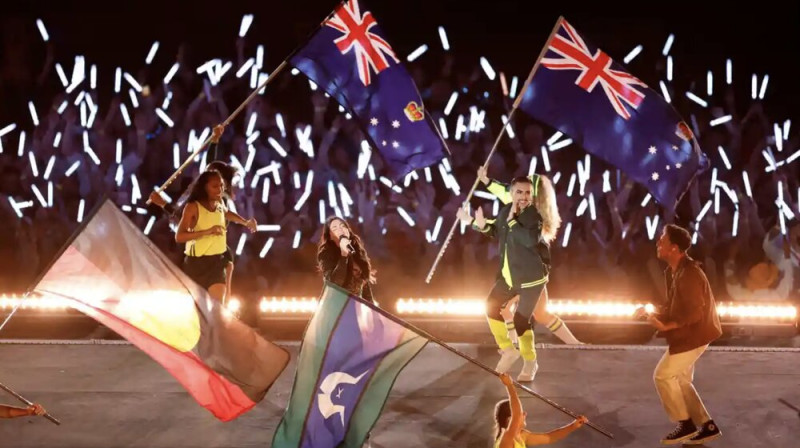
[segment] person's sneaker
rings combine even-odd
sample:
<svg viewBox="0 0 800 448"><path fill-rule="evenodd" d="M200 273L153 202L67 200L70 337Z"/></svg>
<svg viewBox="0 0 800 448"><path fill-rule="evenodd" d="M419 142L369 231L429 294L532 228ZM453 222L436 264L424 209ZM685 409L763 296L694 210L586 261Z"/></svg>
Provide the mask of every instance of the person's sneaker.
<svg viewBox="0 0 800 448"><path fill-rule="evenodd" d="M517 382L530 382L534 380L536 374L538 369L538 365L537 360L525 360L521 371L517 378Z"/></svg>
<svg viewBox="0 0 800 448"><path fill-rule="evenodd" d="M697 435L699 431L691 420L684 420L679 422L675 429L661 440L661 443L667 445L679 444Z"/></svg>
<svg viewBox="0 0 800 448"><path fill-rule="evenodd" d="M504 349L501 353L501 357L495 369L499 373L504 373L508 372L520 356L520 353L512 347Z"/></svg>
<svg viewBox="0 0 800 448"><path fill-rule="evenodd" d="M717 438L721 435L721 431L718 427L713 420L709 420L708 422L704 423L699 432L693 437L684 443L688 445L699 445L708 442Z"/></svg>

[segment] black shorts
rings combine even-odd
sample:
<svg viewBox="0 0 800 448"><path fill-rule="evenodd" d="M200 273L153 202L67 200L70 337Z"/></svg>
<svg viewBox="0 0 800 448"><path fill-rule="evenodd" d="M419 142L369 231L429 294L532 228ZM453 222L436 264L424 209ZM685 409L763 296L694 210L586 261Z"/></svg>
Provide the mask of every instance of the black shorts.
<svg viewBox="0 0 800 448"><path fill-rule="evenodd" d="M234 253L232 249L228 246L227 245L227 249L225 253L223 254L225 258L226 263L234 263Z"/></svg>
<svg viewBox="0 0 800 448"><path fill-rule="evenodd" d="M183 270L190 278L205 289L209 289L211 285L218 284L225 285L227 280L226 269L228 262L227 252L216 255L195 257L187 255L184 259Z"/></svg>

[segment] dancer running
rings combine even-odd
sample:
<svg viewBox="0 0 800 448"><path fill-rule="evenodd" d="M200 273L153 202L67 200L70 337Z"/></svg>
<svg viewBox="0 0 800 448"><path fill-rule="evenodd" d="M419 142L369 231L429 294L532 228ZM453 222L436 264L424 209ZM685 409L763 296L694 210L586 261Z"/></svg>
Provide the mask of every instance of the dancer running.
<svg viewBox="0 0 800 448"><path fill-rule="evenodd" d="M257 225L255 219L246 220L237 214L227 210L223 202L223 193L225 189L225 181L218 171L209 170L201 174L190 187L190 194L183 212L176 236L176 242L186 244L184 264L184 271L194 280L209 291L213 298L224 302L226 295L226 284L228 279L226 272L229 262L227 254L226 233L227 221L231 221L246 227L251 233L256 231Z"/></svg>
<svg viewBox="0 0 800 448"><path fill-rule="evenodd" d="M221 161L213 161L206 166L206 171L211 170L217 171L221 174L227 188L224 194L225 198L233 201L235 198L236 190L233 186L233 179L238 174L238 170L233 166ZM169 220L178 219L178 213L181 208L177 205L185 202L179 198L176 204L167 203L163 197L157 192L152 192L149 198L150 202L164 210L167 213ZM225 254L226 266L226 285L225 296L226 300L232 296L232 281L234 266L234 255L232 249L228 246ZM224 127L218 125L214 130L211 141L211 145L216 145L220 137L224 131Z"/></svg>

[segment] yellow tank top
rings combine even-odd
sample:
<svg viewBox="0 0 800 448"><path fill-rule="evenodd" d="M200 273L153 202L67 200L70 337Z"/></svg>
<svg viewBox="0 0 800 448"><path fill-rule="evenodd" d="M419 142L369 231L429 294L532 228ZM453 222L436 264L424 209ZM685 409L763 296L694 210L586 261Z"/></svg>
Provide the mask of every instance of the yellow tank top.
<svg viewBox="0 0 800 448"><path fill-rule="evenodd" d="M218 255L227 251L226 234L224 231L222 235L208 235L187 242L185 248L185 255L194 257ZM216 210L212 212L198 202L194 202L198 210L197 222L194 228L194 232L206 230L218 225L226 229L226 221L225 216L226 210L223 204L219 203Z"/></svg>
<svg viewBox="0 0 800 448"><path fill-rule="evenodd" d="M521 435L514 439L514 448L526 448L526 443L525 445L524 440L521 439L522 435ZM499 448L501 439L502 438L502 434L501 433L501 437L496 440L494 446L494 448Z"/></svg>

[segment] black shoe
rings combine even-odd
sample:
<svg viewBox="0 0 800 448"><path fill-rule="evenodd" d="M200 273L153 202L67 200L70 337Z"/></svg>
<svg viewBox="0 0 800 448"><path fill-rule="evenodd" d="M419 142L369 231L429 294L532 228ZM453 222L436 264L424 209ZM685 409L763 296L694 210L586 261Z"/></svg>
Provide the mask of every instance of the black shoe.
<svg viewBox="0 0 800 448"><path fill-rule="evenodd" d="M661 440L661 444L669 445L678 444L695 436L699 432L694 424L691 420L684 420L679 422L675 429Z"/></svg>
<svg viewBox="0 0 800 448"><path fill-rule="evenodd" d="M704 443L715 439L721 435L721 431L720 430L713 420L709 420L708 422L704 423L702 427L698 433L692 438L685 442L685 444L690 445L699 445Z"/></svg>

